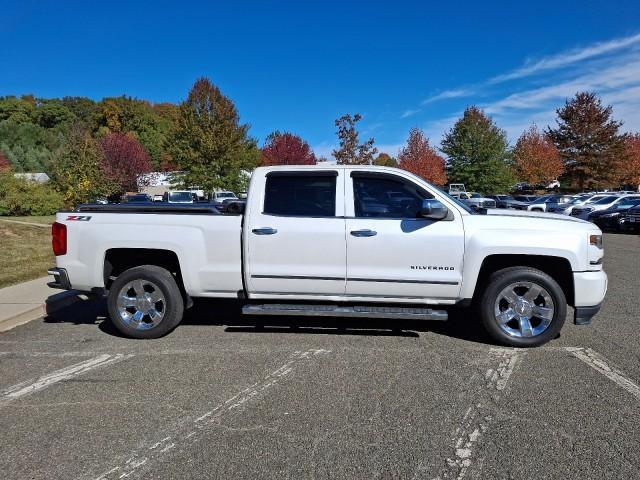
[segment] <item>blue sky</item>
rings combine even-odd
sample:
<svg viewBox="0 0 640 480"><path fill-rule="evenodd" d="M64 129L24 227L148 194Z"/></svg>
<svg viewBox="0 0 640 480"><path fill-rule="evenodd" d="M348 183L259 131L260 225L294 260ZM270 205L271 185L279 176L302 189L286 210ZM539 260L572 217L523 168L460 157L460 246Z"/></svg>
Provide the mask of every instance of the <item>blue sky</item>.
<svg viewBox="0 0 640 480"><path fill-rule="evenodd" d="M625 130L640 130L640 1L436 2L326 2L134 2L13 2L3 5L0 20L0 95L32 93L44 97L75 95L96 98L125 94L158 102L181 102L196 77L207 76L236 102L243 121L251 124L251 133L261 144L270 130L287 130L302 135L319 154L328 155L336 140L333 120L345 112L362 113L361 133L374 137L380 149L395 155L412 127L423 128L435 145L469 103L483 107L508 134L512 142L533 120L541 127L553 122L555 109L578 90L594 90L614 106L615 117L625 121Z"/></svg>

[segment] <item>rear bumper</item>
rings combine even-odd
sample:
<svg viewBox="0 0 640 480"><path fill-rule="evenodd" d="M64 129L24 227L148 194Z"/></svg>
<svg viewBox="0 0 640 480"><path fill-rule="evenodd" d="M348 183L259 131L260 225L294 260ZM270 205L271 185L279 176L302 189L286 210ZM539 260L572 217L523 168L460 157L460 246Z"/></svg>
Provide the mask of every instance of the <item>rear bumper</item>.
<svg viewBox="0 0 640 480"><path fill-rule="evenodd" d="M48 274L54 276L54 281L48 283L47 285L52 288L56 289L71 290L71 286L67 272L65 269L55 267L48 269Z"/></svg>

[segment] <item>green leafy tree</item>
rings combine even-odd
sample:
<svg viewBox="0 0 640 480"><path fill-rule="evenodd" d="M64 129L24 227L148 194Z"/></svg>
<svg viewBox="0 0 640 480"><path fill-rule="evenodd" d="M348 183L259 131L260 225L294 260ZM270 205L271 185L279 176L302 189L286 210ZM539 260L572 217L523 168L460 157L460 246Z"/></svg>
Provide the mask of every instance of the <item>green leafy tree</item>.
<svg viewBox="0 0 640 480"><path fill-rule="evenodd" d="M399 166L397 160L386 153L379 153L377 157L375 159L373 163L378 166L395 167Z"/></svg>
<svg viewBox="0 0 640 480"><path fill-rule="evenodd" d="M67 108L57 101L46 101L36 108L34 118L36 123L42 127L47 128L52 128L60 126L65 127L69 127L76 119L75 115Z"/></svg>
<svg viewBox="0 0 640 480"><path fill-rule="evenodd" d="M17 172L48 172L49 165L53 154L64 141L64 135L54 129L46 129L30 122L18 123L13 120L0 121L0 148Z"/></svg>
<svg viewBox="0 0 640 480"><path fill-rule="evenodd" d="M95 198L109 195L118 191L118 186L111 182L105 170L105 160L103 151L94 138L87 131L76 129L71 132L66 144L60 150L55 157L51 171L51 177L56 190L62 194L65 204L71 206L95 200Z"/></svg>
<svg viewBox="0 0 640 480"><path fill-rule="evenodd" d="M30 122L34 119L35 109L34 103L25 99L19 99L10 95L9 97L0 97L0 121L5 120L10 120L16 123L21 123Z"/></svg>
<svg viewBox="0 0 640 480"><path fill-rule="evenodd" d="M565 105L557 110L557 128L546 131L555 144L564 162L568 179L580 189L617 185L617 163L625 152L625 136L618 132L623 123L612 119L612 107L603 105L601 100L594 92L579 92L571 99L566 101Z"/></svg>
<svg viewBox="0 0 640 480"><path fill-rule="evenodd" d="M374 146L374 140L372 137L363 143L359 143L359 134L355 125L363 118L360 114L356 113L353 117L348 113L335 120L335 126L339 129L336 131L339 141L340 147L332 153L338 164L365 165L371 165L378 150Z"/></svg>
<svg viewBox="0 0 640 480"><path fill-rule="evenodd" d="M16 178L11 170L7 169L5 170L0 170L0 215L51 215L64 207L63 199L61 194L53 189L49 184L44 184L20 178Z"/></svg>
<svg viewBox="0 0 640 480"><path fill-rule="evenodd" d="M257 147L255 140L248 137L248 125L241 123L234 103L206 78L200 78L194 84L185 102L180 105L180 113L173 143L173 157L183 172L182 182L188 187L197 186L207 191L222 189L241 191L245 189L248 181L247 172L255 168L260 157L260 151Z"/></svg>
<svg viewBox="0 0 640 480"><path fill-rule="evenodd" d="M98 104L94 100L84 97L70 97L69 96L61 98L61 104L71 112L76 117L76 124L82 128L92 131L95 131L98 120L99 112Z"/></svg>
<svg viewBox="0 0 640 480"><path fill-rule="evenodd" d="M511 168L506 133L495 125L491 119L481 110L474 105L466 109L463 115L445 135L440 148L448 156L448 177L450 182L463 183L468 189L486 194L495 193L503 193L509 190L515 181Z"/></svg>

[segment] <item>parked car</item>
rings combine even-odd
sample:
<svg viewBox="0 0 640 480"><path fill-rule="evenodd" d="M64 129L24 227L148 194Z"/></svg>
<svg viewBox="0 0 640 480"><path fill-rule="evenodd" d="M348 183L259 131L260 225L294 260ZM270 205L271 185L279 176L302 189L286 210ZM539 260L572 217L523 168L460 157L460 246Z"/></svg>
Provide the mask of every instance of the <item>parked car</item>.
<svg viewBox="0 0 640 480"><path fill-rule="evenodd" d="M640 205L640 195L621 199L623 200L609 208L589 213L588 218L589 221L595 223L602 231L615 231L620 230L620 220L630 208Z"/></svg>
<svg viewBox="0 0 640 480"><path fill-rule="evenodd" d="M574 208L583 206L590 202L594 202L608 195L606 194L597 194L586 193L582 194L574 195L570 201L566 203L559 205L553 209L553 213L556 213L566 215L570 215Z"/></svg>
<svg viewBox="0 0 640 480"><path fill-rule="evenodd" d="M640 206L634 206L626 211L621 217L619 221L619 230L629 232L640 232Z"/></svg>
<svg viewBox="0 0 640 480"><path fill-rule="evenodd" d="M476 192L467 192L468 198L462 200L473 209L483 209L496 208L496 201L491 198L484 197L480 194Z"/></svg>
<svg viewBox="0 0 640 480"><path fill-rule="evenodd" d="M510 208L520 210L526 210L528 203L516 200L513 196L509 195L488 195L487 198L495 200L497 208Z"/></svg>
<svg viewBox="0 0 640 480"><path fill-rule="evenodd" d="M533 189L531 185L526 182L520 182L514 185L513 190L521 192L526 191L530 191Z"/></svg>
<svg viewBox="0 0 640 480"><path fill-rule="evenodd" d="M159 194L157 194L153 196L153 201L156 202L162 202L163 200L163 195Z"/></svg>
<svg viewBox="0 0 640 480"><path fill-rule="evenodd" d="M239 200L235 193L228 191L221 191L217 192L213 192L211 195L211 199L210 202L217 207L223 207L223 202L226 200Z"/></svg>
<svg viewBox="0 0 640 480"><path fill-rule="evenodd" d="M172 204L194 204L194 197L192 191L168 191L163 196L163 201Z"/></svg>
<svg viewBox="0 0 640 480"><path fill-rule="evenodd" d="M466 193L466 188L464 184L460 183L453 183L448 185L448 191L449 195L459 198L458 194L463 193L467 194Z"/></svg>
<svg viewBox="0 0 640 480"><path fill-rule="evenodd" d="M587 219L589 214L593 212L610 208L618 204L627 198L640 198L640 195L608 195L594 202L588 203L580 207L574 207L571 213L572 216L584 219Z"/></svg>
<svg viewBox="0 0 640 480"><path fill-rule="evenodd" d="M509 212L493 209L481 215L413 174L402 170L375 166L312 166L258 167L252 174L246 211L241 215L223 215L210 205L145 205L137 214L134 206L85 205L72 214L58 212L52 231L57 267L48 271L55 279L49 286L86 292L105 289L110 322L124 335L136 338L157 338L177 327L194 297L239 299L244 315L298 315L397 319L447 320L447 309L471 304L474 298L485 330L497 341L510 346L538 346L557 337L567 314L567 305L574 306L574 323L585 324L598 312L606 292L607 277L602 268L602 231L595 225L569 217L548 218L533 212ZM400 190L413 200L410 206L385 194ZM369 210L364 199L369 198L387 210Z"/></svg>
<svg viewBox="0 0 640 480"><path fill-rule="evenodd" d="M144 203L151 202L152 200L150 196L147 194L140 193L136 194L131 194L125 195L124 200L125 203Z"/></svg>
<svg viewBox="0 0 640 480"><path fill-rule="evenodd" d="M562 205L568 204L571 200L571 196L561 195L547 195L538 198L526 208L530 211L539 211L544 212L551 211L555 211L562 207Z"/></svg>
<svg viewBox="0 0 640 480"><path fill-rule="evenodd" d="M538 196L534 195L514 195L513 197L515 200L529 204L533 202L538 199Z"/></svg>

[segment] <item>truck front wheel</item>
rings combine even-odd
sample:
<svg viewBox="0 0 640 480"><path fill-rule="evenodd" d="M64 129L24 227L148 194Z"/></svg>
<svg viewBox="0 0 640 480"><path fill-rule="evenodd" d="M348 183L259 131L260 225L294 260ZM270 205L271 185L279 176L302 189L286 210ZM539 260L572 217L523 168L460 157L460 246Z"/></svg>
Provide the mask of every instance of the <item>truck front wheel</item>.
<svg viewBox="0 0 640 480"><path fill-rule="evenodd" d="M480 311L485 328L492 338L502 344L517 347L532 347L541 345L556 337L563 325L566 314L566 300L563 290L554 279L542 271L528 267L514 267L498 271L491 275L488 285L480 299Z"/></svg>
<svg viewBox="0 0 640 480"><path fill-rule="evenodd" d="M183 318L184 304L181 292L172 274L166 269L151 265L145 265L128 269L118 276L111 286L107 300L109 314L111 321L115 328L128 337L144 339L161 337L177 326Z"/></svg>

